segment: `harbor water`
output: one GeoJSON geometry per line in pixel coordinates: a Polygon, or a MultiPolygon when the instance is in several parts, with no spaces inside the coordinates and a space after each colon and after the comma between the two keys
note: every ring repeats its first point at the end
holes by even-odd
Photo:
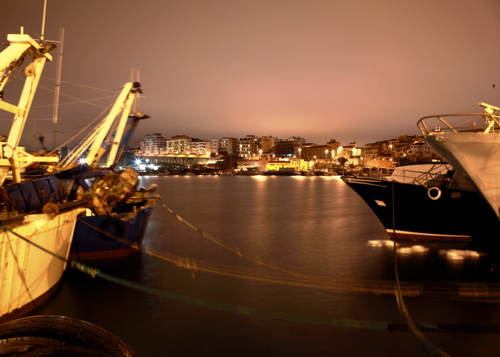
{"type": "Polygon", "coordinates": [[[453,356],[498,356],[500,348],[500,310],[495,293],[500,276],[495,252],[475,252],[467,244],[406,243],[394,248],[381,224],[365,203],[337,176],[312,177],[298,176],[142,176],[142,184],[146,187],[156,183],[161,200],[155,207],[140,251],[129,257],[111,261],[89,261],[84,264],[99,269],[99,274],[94,277],[70,267],[56,292],[31,314],[64,315],[89,321],[111,331],[126,342],[139,356],[219,356],[223,355],[260,356],[348,355],[355,356],[426,356],[433,347],[453,356]],[[400,308],[406,305],[409,316],[423,333],[424,339],[408,331],[406,320],[400,308]],[[396,275],[401,283],[403,302],[396,300],[396,275]]]}

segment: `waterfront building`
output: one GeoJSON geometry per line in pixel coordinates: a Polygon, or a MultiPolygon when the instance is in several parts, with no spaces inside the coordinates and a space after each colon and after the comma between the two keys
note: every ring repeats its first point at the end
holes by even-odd
{"type": "Polygon", "coordinates": [[[337,161],[338,159],[341,155],[341,151],[342,147],[341,143],[335,140],[335,139],[331,139],[327,142],[326,146],[328,147],[329,152],[328,155],[327,153],[328,159],[333,159],[337,161]]]}
{"type": "Polygon", "coordinates": [[[345,146],[339,148],[339,162],[343,161],[344,165],[357,166],[363,166],[363,162],[364,148],[358,148],[356,142],[353,142],[345,146]]]}
{"type": "Polygon", "coordinates": [[[238,139],[238,153],[239,157],[244,159],[251,160],[260,160],[262,153],[269,153],[274,145],[275,138],[271,136],[264,136],[246,135],[246,137],[238,139]]]}
{"type": "Polygon", "coordinates": [[[247,135],[239,139],[231,137],[218,138],[207,141],[189,137],[185,135],[175,135],[168,141],[159,133],[152,133],[146,135],[141,142],[138,155],[158,155],[162,156],[177,155],[214,156],[230,159],[229,167],[254,165],[260,161],[265,168],[266,162],[275,161],[280,158],[297,159],[316,162],[331,168],[331,165],[344,164],[355,166],[394,168],[397,164],[436,160],[440,159],[425,144],[423,137],[403,135],[397,138],[366,144],[364,148],[358,148],[355,142],[344,146],[333,138],[324,145],[306,143],[304,138],[296,137],[291,137],[286,140],[278,140],[272,136],[265,136],[247,135]],[[253,163],[236,163],[236,156],[238,161],[256,161],[253,163]]]}
{"type": "Polygon", "coordinates": [[[245,158],[249,160],[252,158],[255,158],[255,156],[258,156],[258,152],[261,148],[258,142],[256,137],[253,135],[248,135],[244,138],[240,138],[238,144],[238,151],[239,155],[241,158],[245,158]]]}
{"type": "Polygon", "coordinates": [[[219,138],[214,138],[216,139],[211,139],[211,154],[218,154],[220,151],[221,153],[221,139],[219,138]]]}
{"type": "Polygon", "coordinates": [[[408,154],[411,144],[417,141],[423,142],[423,137],[403,135],[397,138],[397,142],[393,148],[394,157],[396,164],[400,164],[407,163],[411,161],[410,157],[408,154]]]}
{"type": "Polygon", "coordinates": [[[301,146],[301,144],[297,141],[291,141],[287,140],[285,141],[278,141],[274,146],[273,150],[273,154],[277,157],[299,157],[301,146]]]}
{"type": "Polygon", "coordinates": [[[186,145],[185,146],[186,150],[185,154],[190,155],[209,155],[211,151],[211,141],[208,141],[192,138],[191,141],[187,141],[186,145]]]}
{"type": "Polygon", "coordinates": [[[193,140],[189,137],[185,135],[175,135],[177,136],[172,136],[170,140],[168,141],[167,142],[167,146],[166,153],[169,154],[176,154],[187,153],[188,143],[192,141],[193,140]]]}
{"type": "Polygon", "coordinates": [[[381,156],[381,142],[376,142],[374,143],[369,143],[365,144],[365,160],[374,160],[381,156]]]}
{"type": "Polygon", "coordinates": [[[236,138],[230,137],[223,137],[221,140],[221,150],[223,153],[227,153],[228,155],[232,155],[237,154],[238,149],[237,146],[238,141],[236,138]]]}
{"type": "Polygon", "coordinates": [[[231,137],[225,137],[221,138],[213,139],[211,141],[211,147],[210,152],[213,154],[226,154],[230,155],[237,154],[238,150],[238,139],[231,137]]]}
{"type": "Polygon", "coordinates": [[[152,134],[147,134],[144,138],[140,143],[140,152],[145,153],[157,154],[166,150],[166,140],[161,133],[150,133],[152,134]]]}
{"type": "Polygon", "coordinates": [[[291,169],[297,171],[306,171],[314,169],[314,163],[311,161],[307,161],[300,159],[283,159],[279,160],[275,160],[269,161],[266,165],[266,170],[271,171],[278,171],[282,170],[291,169]]]}
{"type": "Polygon", "coordinates": [[[365,145],[364,161],[364,165],[368,167],[377,167],[392,168],[399,164],[414,162],[420,162],[436,160],[440,158],[431,151],[430,147],[425,144],[423,137],[402,135],[396,139],[381,141],[374,143],[369,143],[365,145]]]}
{"type": "Polygon", "coordinates": [[[411,143],[407,152],[407,156],[411,158],[415,162],[423,162],[430,161],[438,159],[438,156],[432,152],[430,147],[425,144],[425,142],[420,141],[416,141],[411,143]]]}
{"type": "Polygon", "coordinates": [[[315,162],[320,160],[324,162],[332,159],[331,153],[331,147],[326,145],[307,145],[302,148],[301,158],[308,161],[315,161],[315,162]]]}
{"type": "Polygon", "coordinates": [[[341,151],[341,144],[332,138],[326,145],[306,144],[302,147],[299,157],[307,161],[319,161],[331,163],[337,162],[341,151]]]}
{"type": "Polygon", "coordinates": [[[379,142],[380,144],[380,152],[381,156],[393,158],[395,153],[395,148],[398,141],[397,139],[392,139],[388,140],[379,142]]]}

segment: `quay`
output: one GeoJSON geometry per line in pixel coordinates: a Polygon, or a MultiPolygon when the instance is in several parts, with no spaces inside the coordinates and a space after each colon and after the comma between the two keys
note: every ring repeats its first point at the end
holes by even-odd
{"type": "Polygon", "coordinates": [[[170,154],[169,154],[144,154],[140,155],[136,155],[136,165],[139,166],[143,165],[146,166],[152,165],[157,166],[186,166],[203,165],[214,164],[223,160],[223,157],[219,156],[199,155],[170,154]]]}

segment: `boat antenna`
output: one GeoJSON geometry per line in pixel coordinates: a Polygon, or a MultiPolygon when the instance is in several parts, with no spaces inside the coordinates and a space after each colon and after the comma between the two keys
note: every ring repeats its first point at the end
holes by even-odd
{"type": "Polygon", "coordinates": [[[46,14],[47,0],[44,0],[43,14],[42,19],[42,23],[41,36],[40,41],[43,42],[44,40],[45,21],[46,14]]]}

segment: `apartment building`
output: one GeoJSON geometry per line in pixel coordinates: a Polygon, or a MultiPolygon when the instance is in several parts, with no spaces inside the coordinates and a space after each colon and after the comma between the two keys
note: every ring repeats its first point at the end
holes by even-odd
{"type": "Polygon", "coordinates": [[[150,133],[152,134],[147,134],[144,138],[140,143],[140,149],[142,153],[154,154],[158,154],[165,151],[167,145],[166,140],[161,133],[150,133]]]}
{"type": "Polygon", "coordinates": [[[264,136],[246,135],[245,137],[238,140],[238,156],[241,158],[251,160],[255,159],[259,159],[262,153],[266,153],[270,152],[274,145],[275,138],[271,136],[264,136]]]}

